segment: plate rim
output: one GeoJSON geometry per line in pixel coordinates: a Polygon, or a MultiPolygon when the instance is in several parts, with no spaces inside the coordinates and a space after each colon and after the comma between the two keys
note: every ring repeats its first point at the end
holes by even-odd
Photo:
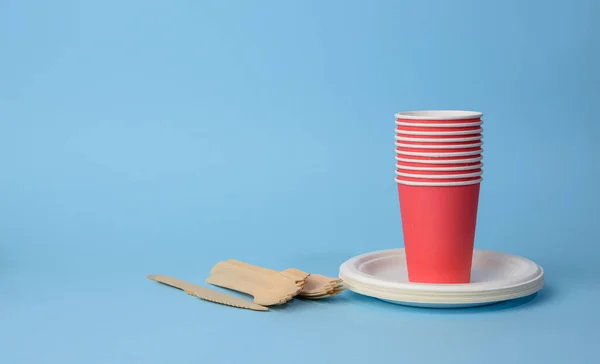
{"type": "Polygon", "coordinates": [[[346,279],[344,280],[344,284],[347,289],[356,293],[386,301],[392,301],[399,304],[405,303],[420,304],[426,304],[459,305],[491,303],[505,301],[528,296],[539,292],[544,286],[543,276],[539,282],[525,289],[502,294],[493,294],[474,296],[452,296],[436,295],[430,291],[425,294],[403,295],[402,292],[395,293],[382,291],[376,288],[369,288],[346,279]]]}
{"type": "Polygon", "coordinates": [[[347,260],[340,266],[339,275],[356,282],[379,289],[396,291],[415,292],[412,294],[419,294],[427,292],[439,295],[482,295],[494,293],[507,293],[511,291],[520,291],[523,287],[535,285],[538,280],[543,279],[544,271],[541,266],[529,259],[518,255],[483,249],[474,249],[476,253],[496,254],[514,257],[531,265],[535,265],[536,269],[529,279],[525,281],[521,280],[510,282],[505,286],[488,288],[489,283],[483,282],[459,284],[434,284],[402,282],[393,282],[380,280],[361,271],[355,265],[355,263],[366,257],[371,256],[381,259],[383,255],[396,254],[404,254],[404,248],[396,248],[392,249],[378,250],[357,255],[347,260]]]}

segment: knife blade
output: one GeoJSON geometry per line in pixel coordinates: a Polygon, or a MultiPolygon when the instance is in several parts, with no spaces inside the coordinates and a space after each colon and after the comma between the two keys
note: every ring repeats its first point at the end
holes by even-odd
{"type": "Polygon", "coordinates": [[[148,279],[180,289],[188,294],[204,300],[229,306],[253,310],[260,311],[268,311],[268,308],[240,298],[194,284],[187,282],[181,280],[173,277],[156,274],[146,276],[148,279]]]}

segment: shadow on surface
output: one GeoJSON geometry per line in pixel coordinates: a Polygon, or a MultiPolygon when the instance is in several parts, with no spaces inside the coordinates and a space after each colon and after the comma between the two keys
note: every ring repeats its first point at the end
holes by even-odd
{"type": "Polygon", "coordinates": [[[293,311],[305,309],[310,309],[312,310],[318,307],[324,308],[327,307],[333,307],[336,305],[344,304],[348,303],[352,304],[354,300],[352,296],[350,291],[347,291],[337,296],[316,300],[312,299],[308,299],[297,297],[283,305],[269,306],[269,309],[276,311],[293,311]]]}

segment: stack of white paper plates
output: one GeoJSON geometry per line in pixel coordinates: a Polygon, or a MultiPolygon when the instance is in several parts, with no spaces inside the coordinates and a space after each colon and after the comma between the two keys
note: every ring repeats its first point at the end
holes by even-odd
{"type": "Polygon", "coordinates": [[[538,292],[544,285],[543,269],[531,260],[515,255],[475,249],[473,259],[471,283],[465,284],[436,284],[410,283],[408,279],[404,249],[394,249],[363,254],[350,259],[341,265],[339,275],[348,289],[357,293],[399,304],[423,307],[467,307],[484,305],[527,296],[538,292]]]}

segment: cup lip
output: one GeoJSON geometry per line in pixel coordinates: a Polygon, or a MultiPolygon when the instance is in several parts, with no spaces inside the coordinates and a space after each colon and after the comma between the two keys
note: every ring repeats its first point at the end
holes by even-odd
{"type": "Polygon", "coordinates": [[[483,156],[473,158],[469,158],[463,159],[464,158],[449,160],[425,160],[417,159],[401,158],[401,156],[396,155],[395,158],[397,161],[404,162],[412,163],[431,164],[451,164],[472,163],[479,162],[483,160],[483,156]]]}
{"type": "Polygon", "coordinates": [[[417,156],[428,157],[435,157],[440,158],[449,157],[470,156],[480,154],[483,152],[483,148],[474,151],[464,152],[446,152],[442,153],[428,152],[412,152],[398,151],[396,148],[396,154],[399,155],[417,156]]]}
{"type": "Polygon", "coordinates": [[[451,145],[439,144],[433,145],[411,144],[406,144],[395,142],[396,147],[406,148],[421,149],[466,149],[480,147],[485,143],[482,142],[470,144],[451,145]]]}
{"type": "Polygon", "coordinates": [[[416,120],[458,120],[477,119],[482,117],[483,113],[474,111],[462,110],[415,110],[413,111],[405,111],[399,112],[395,114],[395,118],[399,119],[416,120]]]}
{"type": "Polygon", "coordinates": [[[432,132],[426,131],[411,131],[401,130],[395,129],[396,134],[412,135],[423,136],[446,136],[463,135],[480,134],[483,132],[483,128],[473,129],[475,130],[451,131],[450,132],[444,131],[436,131],[432,132]]]}
{"type": "Polygon", "coordinates": [[[399,126],[415,127],[419,127],[446,128],[456,128],[473,127],[482,125],[483,123],[482,121],[469,123],[444,123],[440,124],[426,123],[411,123],[395,121],[395,124],[399,126]]]}
{"type": "Polygon", "coordinates": [[[483,168],[484,164],[480,163],[476,165],[471,166],[451,167],[419,167],[399,165],[397,162],[395,165],[396,169],[412,170],[417,171],[437,171],[441,172],[446,171],[463,171],[475,169],[479,169],[483,168]]]}
{"type": "Polygon", "coordinates": [[[422,179],[453,179],[470,178],[479,177],[483,175],[483,171],[478,172],[461,174],[451,175],[430,175],[416,174],[406,173],[395,171],[396,176],[400,177],[404,177],[422,179]]]}
{"type": "Polygon", "coordinates": [[[421,182],[407,181],[396,178],[395,181],[397,184],[401,184],[410,186],[423,187],[449,187],[464,186],[476,184],[483,182],[483,178],[475,179],[471,181],[449,182],[421,182]]]}
{"type": "Polygon", "coordinates": [[[483,135],[476,137],[454,138],[419,138],[401,137],[395,134],[395,140],[399,141],[414,142],[438,143],[449,142],[447,143],[467,142],[481,140],[483,139],[483,135]]]}

